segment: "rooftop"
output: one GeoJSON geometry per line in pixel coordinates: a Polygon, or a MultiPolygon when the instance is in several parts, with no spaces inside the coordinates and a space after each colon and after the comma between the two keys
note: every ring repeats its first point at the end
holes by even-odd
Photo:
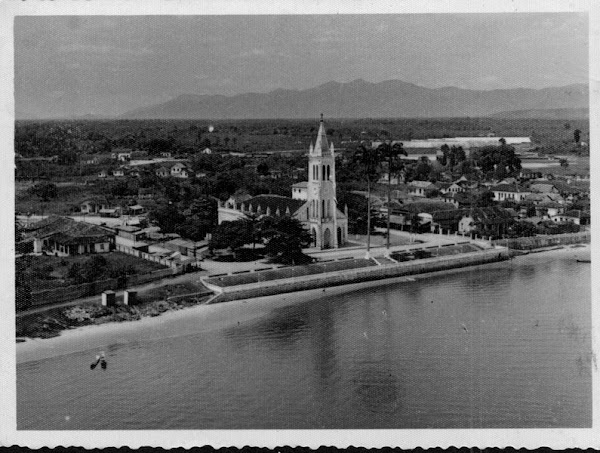
{"type": "Polygon", "coordinates": [[[259,195],[250,199],[245,202],[245,209],[248,210],[252,207],[252,212],[257,212],[259,206],[262,214],[266,214],[267,208],[269,208],[271,214],[274,215],[279,208],[280,215],[285,215],[288,208],[289,210],[289,214],[292,215],[307,201],[294,199],[278,195],[259,195]]]}
{"type": "Polygon", "coordinates": [[[504,192],[523,193],[523,192],[527,193],[530,191],[525,191],[518,187],[518,185],[514,184],[498,184],[500,185],[493,186],[489,189],[493,191],[504,192]]]}
{"type": "Polygon", "coordinates": [[[99,226],[83,222],[79,222],[67,217],[52,215],[47,218],[33,224],[26,228],[26,231],[35,237],[42,238],[60,234],[65,241],[65,237],[74,238],[98,238],[113,235],[109,230],[99,226]]]}

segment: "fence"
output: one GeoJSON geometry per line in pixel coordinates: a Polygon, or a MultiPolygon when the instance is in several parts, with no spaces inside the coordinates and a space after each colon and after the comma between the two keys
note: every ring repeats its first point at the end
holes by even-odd
{"type": "Polygon", "coordinates": [[[180,264],[168,258],[163,257],[138,250],[121,244],[115,244],[115,248],[116,250],[127,254],[132,255],[145,260],[155,262],[168,267],[176,271],[177,274],[183,271],[183,266],[180,264]]]}
{"type": "Polygon", "coordinates": [[[591,242],[591,233],[587,231],[582,232],[553,235],[541,235],[530,237],[523,237],[519,238],[498,240],[492,241],[493,245],[506,246],[511,249],[518,250],[530,250],[547,247],[580,243],[586,243],[591,242]]]}
{"type": "Polygon", "coordinates": [[[39,306],[53,303],[66,301],[99,294],[106,290],[113,289],[113,290],[119,286],[119,280],[116,278],[75,285],[45,290],[31,293],[31,306],[39,306]]]}
{"type": "Polygon", "coordinates": [[[76,285],[45,290],[31,293],[31,306],[40,306],[54,303],[74,300],[80,298],[102,294],[101,293],[106,290],[111,290],[138,285],[170,276],[174,275],[174,269],[168,268],[144,274],[136,274],[128,275],[126,279],[114,278],[76,285]]]}

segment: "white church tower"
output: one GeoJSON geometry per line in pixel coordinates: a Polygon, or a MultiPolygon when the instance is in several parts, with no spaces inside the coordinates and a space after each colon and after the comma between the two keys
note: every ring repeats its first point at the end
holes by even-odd
{"type": "Polygon", "coordinates": [[[313,237],[313,245],[322,249],[337,248],[345,242],[347,235],[347,217],[337,209],[336,192],[334,145],[328,145],[322,113],[318,134],[315,145],[311,144],[309,150],[307,194],[308,206],[308,222],[309,230],[313,237]]]}

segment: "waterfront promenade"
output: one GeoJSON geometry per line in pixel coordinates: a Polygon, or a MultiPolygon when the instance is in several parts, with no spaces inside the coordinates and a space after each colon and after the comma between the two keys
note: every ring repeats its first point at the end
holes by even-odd
{"type": "MultiPolygon", "coordinates": [[[[159,289],[164,286],[190,283],[201,286],[203,280],[215,275],[223,275],[277,269],[285,266],[278,264],[269,263],[264,259],[247,262],[225,262],[210,260],[204,260],[201,264],[202,270],[159,280],[127,289],[138,291],[138,293],[148,293],[159,289]]],[[[419,249],[433,249],[446,246],[473,243],[474,241],[459,235],[421,234],[413,234],[406,232],[391,230],[391,241],[390,253],[401,252],[419,249]]],[[[364,258],[366,253],[366,235],[359,236],[353,235],[349,240],[354,244],[344,248],[324,250],[318,249],[306,249],[305,252],[320,261],[331,261],[364,258]]],[[[37,307],[17,312],[17,317],[46,311],[53,308],[66,307],[74,305],[99,304],[101,299],[101,294],[64,302],[37,307]]],[[[376,264],[386,264],[390,262],[384,258],[386,251],[385,237],[374,235],[371,240],[370,256],[375,260],[376,264]]],[[[482,248],[491,247],[487,241],[477,241],[477,245],[482,248]]],[[[116,290],[117,298],[121,297],[124,290],[116,290]]]]}

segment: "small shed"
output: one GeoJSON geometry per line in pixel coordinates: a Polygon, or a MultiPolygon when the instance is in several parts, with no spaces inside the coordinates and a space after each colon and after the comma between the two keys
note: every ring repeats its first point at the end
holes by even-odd
{"type": "Polygon", "coordinates": [[[107,290],[102,293],[102,306],[111,307],[116,305],[116,295],[114,291],[110,290],[107,290]]]}

